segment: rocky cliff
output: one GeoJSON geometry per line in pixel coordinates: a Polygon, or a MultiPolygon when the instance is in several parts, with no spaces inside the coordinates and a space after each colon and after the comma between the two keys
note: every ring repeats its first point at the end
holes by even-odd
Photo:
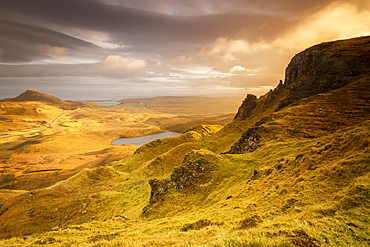
{"type": "Polygon", "coordinates": [[[248,94],[245,99],[242,103],[238,110],[237,114],[235,115],[234,119],[244,120],[248,117],[249,117],[252,111],[257,105],[257,98],[256,96],[252,94],[248,94]]]}
{"type": "MultiPolygon", "coordinates": [[[[254,109],[262,109],[258,113],[262,118],[255,120],[255,126],[247,130],[238,141],[231,148],[229,153],[247,153],[255,151],[260,144],[263,135],[268,136],[274,132],[272,125],[284,125],[283,132],[284,137],[298,135],[302,135],[301,131],[293,127],[302,121],[303,116],[313,120],[312,116],[322,121],[321,126],[326,128],[329,132],[349,125],[350,121],[344,120],[333,121],[333,119],[343,117],[338,115],[340,111],[351,113],[346,119],[362,119],[366,117],[368,109],[364,106],[368,104],[368,93],[365,89],[367,82],[362,82],[361,86],[352,85],[370,76],[370,36],[353,39],[322,43],[307,49],[294,56],[286,69],[285,82],[281,81],[277,87],[258,99],[252,95],[248,95],[235,116],[235,120],[249,120],[251,113],[254,109]],[[280,111],[287,107],[302,104],[300,100],[329,92],[333,92],[324,99],[320,101],[320,106],[328,105],[328,108],[320,108],[320,113],[313,104],[298,108],[287,117],[280,111]],[[275,112],[266,117],[263,111],[271,107],[275,107],[275,112]],[[332,126],[325,126],[328,122],[333,122],[332,126]],[[301,116],[292,121],[294,115],[301,116]],[[337,89],[343,89],[342,91],[334,92],[337,89]],[[264,109],[262,105],[270,106],[264,109]],[[270,126],[267,131],[264,127],[270,126]],[[275,105],[271,104],[275,99],[275,105]]],[[[313,137],[322,131],[318,126],[310,133],[305,133],[306,137],[313,137]]],[[[306,130],[313,126],[307,124],[301,128],[306,130]]]]}
{"type": "Polygon", "coordinates": [[[284,83],[278,88],[278,92],[284,88],[289,89],[289,94],[279,105],[278,110],[300,99],[314,95],[327,92],[341,87],[357,80],[359,76],[364,76],[370,73],[370,36],[347,40],[328,42],[316,45],[301,52],[294,56],[286,69],[286,74],[284,83]]]}

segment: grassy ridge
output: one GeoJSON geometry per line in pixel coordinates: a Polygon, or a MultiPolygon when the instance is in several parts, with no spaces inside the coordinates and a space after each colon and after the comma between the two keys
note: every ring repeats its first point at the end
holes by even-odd
{"type": "MultiPolygon", "coordinates": [[[[212,181],[204,187],[193,190],[180,190],[175,193],[169,193],[159,209],[163,217],[153,220],[124,218],[131,212],[124,211],[115,216],[112,212],[108,221],[101,221],[97,218],[87,224],[58,228],[54,231],[30,236],[26,239],[16,238],[2,241],[5,247],[20,244],[29,245],[47,243],[57,246],[75,245],[100,246],[246,246],[368,246],[368,205],[370,198],[369,155],[368,151],[370,123],[368,121],[353,128],[348,128],[320,138],[308,141],[275,143],[249,154],[229,155],[217,158],[220,167],[212,175],[212,181]]],[[[120,205],[112,198],[123,200],[124,192],[117,193],[109,192],[100,195],[102,201],[111,198],[115,210],[130,208],[130,204],[120,205]]],[[[119,181],[126,180],[133,187],[126,192],[131,194],[127,199],[135,197],[140,187],[140,181],[135,185],[124,174],[122,178],[114,178],[115,188],[119,188],[119,181]]],[[[189,159],[190,163],[198,160],[197,156],[212,155],[209,151],[203,151],[189,159]]],[[[108,171],[104,177],[110,181],[116,172],[112,167],[108,171]]],[[[92,190],[103,187],[103,183],[94,181],[92,190]]],[[[84,204],[88,197],[77,203],[80,212],[84,204]]],[[[74,186],[82,185],[72,179],[74,186]]],[[[89,205],[93,205],[93,201],[87,201],[89,205]]],[[[101,214],[105,211],[100,208],[101,214]]]]}

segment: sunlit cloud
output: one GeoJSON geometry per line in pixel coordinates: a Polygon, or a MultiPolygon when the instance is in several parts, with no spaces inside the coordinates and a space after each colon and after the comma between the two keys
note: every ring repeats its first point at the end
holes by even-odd
{"type": "Polygon", "coordinates": [[[184,55],[180,55],[182,56],[176,56],[173,60],[174,62],[187,63],[193,60],[193,57],[188,56],[184,55]]]}
{"type": "Polygon", "coordinates": [[[205,54],[214,55],[218,55],[220,54],[229,58],[231,58],[230,61],[236,60],[235,56],[238,54],[250,54],[258,52],[267,48],[269,48],[269,45],[264,42],[258,42],[252,43],[248,41],[241,39],[231,39],[224,37],[219,37],[211,47],[207,47],[201,50],[201,53],[205,54]]]}
{"type": "Polygon", "coordinates": [[[66,54],[68,50],[66,47],[51,46],[47,44],[40,44],[36,45],[35,49],[39,51],[43,52],[50,55],[57,56],[62,56],[66,55],[66,54]]]}
{"type": "Polygon", "coordinates": [[[104,68],[111,69],[137,69],[144,68],[146,65],[147,64],[145,60],[139,59],[130,59],[126,58],[116,55],[110,55],[104,60],[103,65],[104,63],[104,68]]]}
{"type": "Polygon", "coordinates": [[[226,53],[222,58],[223,58],[223,61],[227,63],[230,62],[234,61],[239,60],[239,59],[235,57],[235,56],[230,53],[226,53]]]}
{"type": "Polygon", "coordinates": [[[349,3],[336,3],[336,2],[323,9],[323,10],[304,21],[299,25],[285,33],[271,44],[273,47],[302,49],[320,42],[333,40],[350,38],[358,36],[362,36],[370,34],[370,12],[369,8],[359,9],[356,6],[349,3]]]}
{"type": "MultiPolygon", "coordinates": [[[[277,85],[284,76],[285,68],[294,54],[312,45],[326,41],[348,38],[370,34],[370,2],[366,0],[317,0],[305,1],[283,0],[274,1],[268,0],[163,0],[159,1],[145,0],[96,0],[92,1],[78,0],[48,1],[40,0],[10,0],[0,2],[0,34],[0,80],[9,83],[17,83],[21,89],[30,88],[43,78],[45,82],[56,83],[55,88],[63,90],[63,80],[78,84],[78,78],[91,85],[98,93],[103,88],[115,94],[118,84],[122,91],[150,96],[162,94],[173,95],[190,94],[225,94],[230,93],[243,95],[250,93],[261,95],[277,85]],[[9,13],[18,18],[11,19],[9,13]],[[74,6],[77,11],[70,11],[74,6]]],[[[7,94],[2,83],[0,98],[7,94]]]]}
{"type": "Polygon", "coordinates": [[[246,70],[243,66],[237,65],[235,66],[233,66],[230,70],[229,72],[232,73],[245,71],[246,70]]]}

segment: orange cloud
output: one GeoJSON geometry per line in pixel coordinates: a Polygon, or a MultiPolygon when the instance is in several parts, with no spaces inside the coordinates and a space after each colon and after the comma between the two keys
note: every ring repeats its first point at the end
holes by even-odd
{"type": "Polygon", "coordinates": [[[232,73],[244,71],[246,70],[243,66],[237,65],[239,66],[233,66],[230,70],[229,72],[232,73]]]}
{"type": "Polygon", "coordinates": [[[115,55],[110,55],[104,60],[103,65],[104,63],[104,68],[113,69],[138,69],[142,68],[146,66],[146,61],[141,59],[130,59],[115,55]]]}
{"type": "Polygon", "coordinates": [[[51,46],[47,44],[40,44],[36,45],[36,50],[43,52],[50,55],[58,56],[62,56],[66,55],[66,54],[68,50],[66,47],[63,47],[51,46]]]}
{"type": "Polygon", "coordinates": [[[364,3],[367,7],[360,9],[349,3],[337,3],[337,2],[328,6],[321,11],[307,19],[299,25],[285,33],[271,44],[276,47],[291,48],[300,49],[308,47],[314,44],[332,40],[343,39],[361,36],[370,35],[370,2],[364,3]]]}

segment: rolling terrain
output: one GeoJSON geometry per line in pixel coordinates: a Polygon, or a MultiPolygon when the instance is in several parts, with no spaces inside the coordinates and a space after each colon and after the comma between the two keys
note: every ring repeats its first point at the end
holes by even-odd
{"type": "MultiPolygon", "coordinates": [[[[370,131],[370,36],[323,43],[307,49],[293,57],[286,70],[285,79],[273,90],[258,98],[248,94],[232,121],[225,126],[200,124],[190,128],[179,136],[161,139],[136,147],[118,147],[117,155],[126,152],[125,157],[101,161],[93,166],[88,166],[65,179],[35,188],[10,187],[1,189],[0,200],[0,245],[5,246],[249,246],[370,246],[370,157],[369,153],[370,131]]],[[[117,137],[116,113],[142,117],[142,113],[136,115],[133,108],[115,108],[115,114],[110,108],[85,106],[68,111],[48,104],[43,111],[35,109],[49,117],[45,127],[38,126],[40,119],[34,114],[25,122],[19,121],[18,129],[3,131],[9,139],[4,157],[6,161],[22,154],[39,154],[57,149],[43,139],[69,131],[77,131],[81,137],[66,134],[77,142],[73,150],[81,147],[84,134],[94,139],[102,135],[112,138],[117,137]],[[39,134],[25,132],[25,126],[32,130],[37,127],[46,132],[39,134]],[[98,118],[100,112],[105,110],[104,117],[98,118]],[[23,133],[16,136],[16,131],[23,133]]],[[[143,126],[152,134],[161,129],[141,118],[131,128],[143,126]]],[[[97,144],[104,145],[100,139],[95,142],[94,150],[84,150],[86,156],[108,152],[97,144]]],[[[171,113],[148,112],[152,120],[172,117],[171,113]]],[[[122,132],[120,136],[128,136],[127,132],[122,132]]],[[[14,186],[10,181],[3,185],[14,186]]],[[[26,102],[22,104],[38,104],[33,102],[26,102]]]]}
{"type": "Polygon", "coordinates": [[[161,113],[176,115],[176,117],[166,118],[156,118],[149,119],[146,123],[152,124],[168,130],[182,133],[190,128],[199,124],[209,124],[207,125],[218,124],[225,125],[231,122],[240,104],[241,99],[237,97],[191,97],[165,96],[162,97],[130,99],[120,100],[120,104],[117,106],[133,109],[138,109],[144,112],[161,113]]]}
{"type": "MultiPolygon", "coordinates": [[[[63,180],[75,174],[84,168],[93,167],[126,157],[134,152],[137,146],[114,146],[110,143],[117,138],[124,137],[128,138],[171,130],[168,126],[181,126],[174,131],[184,131],[195,121],[209,117],[207,110],[213,107],[203,107],[204,110],[197,115],[190,115],[179,109],[178,114],[162,112],[149,112],[134,108],[110,106],[100,106],[92,102],[83,103],[74,101],[64,101],[55,97],[32,90],[28,90],[14,98],[9,98],[0,101],[0,153],[0,189],[36,189],[49,186],[58,181],[63,180]]],[[[225,123],[224,117],[212,116],[212,123],[224,124],[233,117],[229,115],[225,123]]]]}

